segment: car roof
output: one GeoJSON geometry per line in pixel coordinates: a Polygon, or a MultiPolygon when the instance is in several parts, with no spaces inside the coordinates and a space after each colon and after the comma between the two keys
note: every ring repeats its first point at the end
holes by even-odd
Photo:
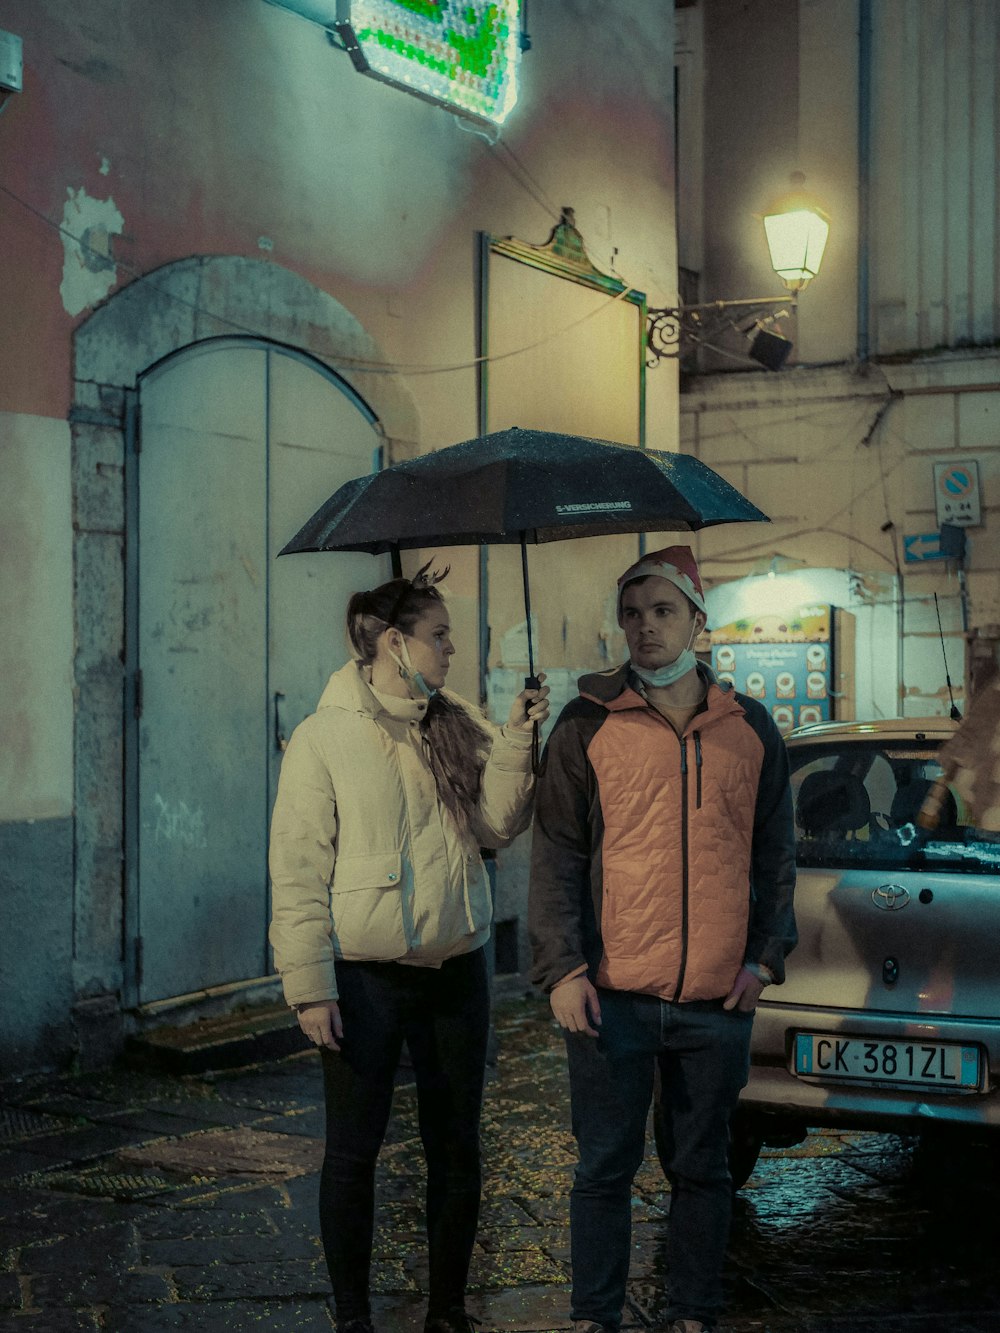
{"type": "Polygon", "coordinates": [[[788,733],[785,739],[790,744],[809,743],[817,741],[867,741],[889,739],[894,741],[931,739],[945,741],[955,733],[959,724],[948,716],[940,716],[878,719],[866,721],[838,721],[819,723],[799,727],[788,733]]]}

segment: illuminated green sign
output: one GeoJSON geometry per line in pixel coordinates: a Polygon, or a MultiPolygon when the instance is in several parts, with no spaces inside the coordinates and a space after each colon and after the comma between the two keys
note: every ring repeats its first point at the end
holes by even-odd
{"type": "Polygon", "coordinates": [[[520,46],[519,18],[520,0],[337,0],[337,29],[357,70],[475,119],[501,125],[516,102],[520,46]]]}

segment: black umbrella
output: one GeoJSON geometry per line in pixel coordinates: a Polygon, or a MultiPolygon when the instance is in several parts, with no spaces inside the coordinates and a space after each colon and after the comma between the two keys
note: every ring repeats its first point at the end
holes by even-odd
{"type": "Polygon", "coordinates": [[[399,462],[380,472],[351,480],[337,490],[279,553],[361,550],[377,554],[418,547],[519,543],[521,547],[530,662],[530,595],[527,576],[526,545],[591,536],[662,530],[693,531],[720,523],[769,520],[716,472],[692,456],[618,445],[602,440],[515,427],[399,462]]]}
{"type": "Polygon", "coordinates": [[[770,520],[724,479],[693,456],[619,445],[599,439],[514,427],[393,464],[383,471],[346,482],[326,501],[279,553],[351,550],[397,554],[402,549],[437,546],[520,543],[529,663],[528,688],[537,688],[534,668],[526,545],[582,537],[665,530],[693,531],[720,523],[770,520]]]}
{"type": "Polygon", "coordinates": [[[618,445],[602,440],[515,427],[396,463],[383,471],[349,481],[324,503],[282,551],[363,550],[378,553],[423,546],[546,542],[588,536],[659,530],[694,530],[724,522],[767,521],[767,517],[710,468],[692,456],[618,445]]]}

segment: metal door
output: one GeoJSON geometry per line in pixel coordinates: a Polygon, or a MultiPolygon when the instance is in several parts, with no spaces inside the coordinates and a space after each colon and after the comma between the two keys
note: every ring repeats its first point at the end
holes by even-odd
{"type": "Polygon", "coordinates": [[[142,380],[138,450],[130,460],[133,521],[138,540],[130,543],[130,652],[137,682],[128,844],[131,921],[135,938],[134,994],[140,1004],[261,976],[270,970],[266,935],[269,912],[266,858],[268,824],[284,736],[315,706],[327,674],[346,659],[341,627],[348,593],[382,577],[383,564],[364,556],[297,556],[275,561],[276,552],[337,485],[371,468],[377,442],[372,415],[348,388],[310,361],[257,342],[238,340],[205,344],[170,360],[142,380]]]}
{"type": "Polygon", "coordinates": [[[269,541],[269,680],[271,719],[269,809],[273,802],[283,743],[303,718],[314,710],[331,670],[350,656],[344,624],[347,602],[352,591],[373,587],[391,576],[388,557],[376,558],[364,553],[305,553],[274,559],[281,548],[340,484],[375,467],[376,435],[360,407],[304,361],[272,353],[269,386],[270,496],[269,541]]]}

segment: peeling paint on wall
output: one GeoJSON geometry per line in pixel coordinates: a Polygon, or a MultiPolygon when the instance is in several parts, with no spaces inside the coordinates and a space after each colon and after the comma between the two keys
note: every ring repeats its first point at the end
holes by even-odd
{"type": "Polygon", "coordinates": [[[118,280],[111,248],[111,238],[122,233],[124,219],[112,199],[101,200],[90,197],[83,187],[75,191],[68,186],[62,222],[63,229],[64,263],[60,294],[64,308],[72,317],[102,301],[118,280]]]}

